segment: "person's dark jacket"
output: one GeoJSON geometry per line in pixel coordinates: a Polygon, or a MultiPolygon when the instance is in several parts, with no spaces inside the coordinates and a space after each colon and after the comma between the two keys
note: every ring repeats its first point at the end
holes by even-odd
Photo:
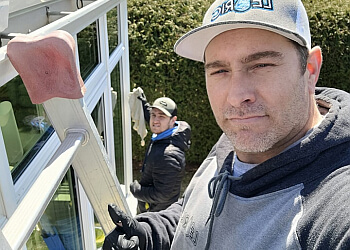
{"type": "MultiPolygon", "coordinates": [[[[165,209],[178,200],[181,190],[181,182],[184,176],[186,163],[185,158],[185,153],[190,147],[191,127],[186,121],[178,121],[176,125],[178,128],[168,137],[159,140],[151,141],[147,148],[142,169],[142,174],[140,182],[141,188],[131,189],[133,194],[139,201],[139,212],[151,211],[149,212],[159,211],[165,209]],[[145,209],[145,202],[147,202],[147,206],[145,209]]],[[[149,104],[143,100],[145,119],[149,124],[149,104]]]]}

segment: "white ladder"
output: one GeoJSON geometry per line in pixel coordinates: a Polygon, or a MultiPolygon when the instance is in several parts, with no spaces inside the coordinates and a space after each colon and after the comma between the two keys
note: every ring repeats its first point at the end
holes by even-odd
{"type": "MultiPolygon", "coordinates": [[[[32,186],[28,193],[11,216],[2,231],[3,235],[11,247],[3,249],[19,249],[26,243],[32,231],[42,215],[68,169],[72,165],[80,181],[98,219],[105,233],[110,232],[115,226],[109,216],[107,208],[109,203],[114,203],[127,213],[131,214],[127,203],[119,183],[115,175],[111,171],[111,166],[107,154],[91,116],[87,110],[82,99],[75,99],[53,98],[43,103],[46,112],[62,143],[50,161],[32,186]],[[42,192],[43,183],[51,192],[47,193],[39,203],[36,199],[32,199],[38,192],[42,192]],[[36,211],[37,217],[27,218],[25,211],[36,211]]],[[[0,242],[2,246],[7,245],[2,243],[0,234],[0,242]]]]}

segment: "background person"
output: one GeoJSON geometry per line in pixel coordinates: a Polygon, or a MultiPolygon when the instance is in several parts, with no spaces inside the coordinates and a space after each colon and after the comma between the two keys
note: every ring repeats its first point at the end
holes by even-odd
{"type": "Polygon", "coordinates": [[[330,88],[315,88],[323,61],[320,47],[311,48],[311,39],[306,12],[300,0],[250,1],[236,1],[216,0],[205,14],[202,26],[187,33],[175,44],[175,52],[187,58],[204,62],[207,90],[210,104],[218,124],[224,133],[197,171],[185,192],[183,200],[172,205],[165,211],[141,214],[134,219],[127,216],[113,204],[108,207],[113,222],[123,222],[106,237],[105,249],[118,248],[123,244],[130,243],[127,250],[139,245],[141,249],[257,249],[350,249],[350,181],[350,94],[343,91],[330,88]]]}
{"type": "Polygon", "coordinates": [[[184,121],[177,121],[177,105],[173,100],[167,97],[162,97],[157,99],[153,102],[152,106],[147,102],[146,98],[143,94],[140,99],[143,104],[145,120],[148,123],[153,134],[150,142],[146,150],[144,162],[143,163],[140,183],[136,179],[130,186],[130,190],[134,196],[138,199],[138,212],[140,213],[148,211],[153,212],[165,209],[173,203],[177,201],[180,195],[181,189],[181,182],[184,176],[186,163],[185,158],[185,153],[190,147],[190,143],[191,129],[188,123],[184,121]]]}

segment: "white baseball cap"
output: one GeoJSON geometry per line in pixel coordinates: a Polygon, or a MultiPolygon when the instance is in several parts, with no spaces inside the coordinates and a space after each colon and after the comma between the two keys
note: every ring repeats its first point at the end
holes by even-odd
{"type": "Polygon", "coordinates": [[[216,0],[207,11],[205,15],[201,26],[190,31],[181,37],[175,44],[174,49],[177,54],[183,57],[202,62],[204,61],[204,53],[207,46],[213,38],[222,33],[229,30],[243,28],[253,28],[262,29],[274,32],[294,41],[311,50],[311,38],[307,14],[301,0],[259,0],[255,1],[247,0],[216,0]]]}
{"type": "Polygon", "coordinates": [[[169,117],[172,117],[177,115],[177,106],[175,102],[171,99],[167,97],[162,97],[155,100],[152,105],[151,108],[156,108],[160,110],[166,115],[169,117]]]}

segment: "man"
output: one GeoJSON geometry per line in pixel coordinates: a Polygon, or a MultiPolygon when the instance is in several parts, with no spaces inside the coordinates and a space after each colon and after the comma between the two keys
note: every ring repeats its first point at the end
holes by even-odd
{"type": "Polygon", "coordinates": [[[312,48],[307,16],[301,0],[250,1],[238,1],[216,0],[205,15],[202,26],[187,33],[175,43],[175,50],[180,56],[204,62],[207,90],[211,106],[218,124],[224,133],[196,173],[185,192],[182,202],[175,203],[166,210],[158,213],[141,215],[133,219],[127,216],[114,205],[108,207],[113,221],[122,223],[106,239],[106,246],[114,245],[115,249],[133,249],[136,245],[143,249],[263,249],[350,249],[350,128],[350,95],[344,91],[328,88],[315,88],[322,62],[320,47],[312,48]]]}
{"type": "Polygon", "coordinates": [[[149,105],[144,95],[139,98],[142,102],[144,110],[145,121],[148,123],[153,134],[149,145],[146,151],[144,162],[142,168],[142,174],[140,184],[136,179],[130,186],[130,190],[134,196],[138,199],[138,212],[142,213],[147,211],[152,212],[163,210],[178,200],[181,190],[181,182],[185,172],[185,151],[189,150],[190,144],[191,128],[187,122],[183,121],[177,121],[177,104],[171,99],[166,97],[162,97],[155,100],[152,106],[149,105]]]}

